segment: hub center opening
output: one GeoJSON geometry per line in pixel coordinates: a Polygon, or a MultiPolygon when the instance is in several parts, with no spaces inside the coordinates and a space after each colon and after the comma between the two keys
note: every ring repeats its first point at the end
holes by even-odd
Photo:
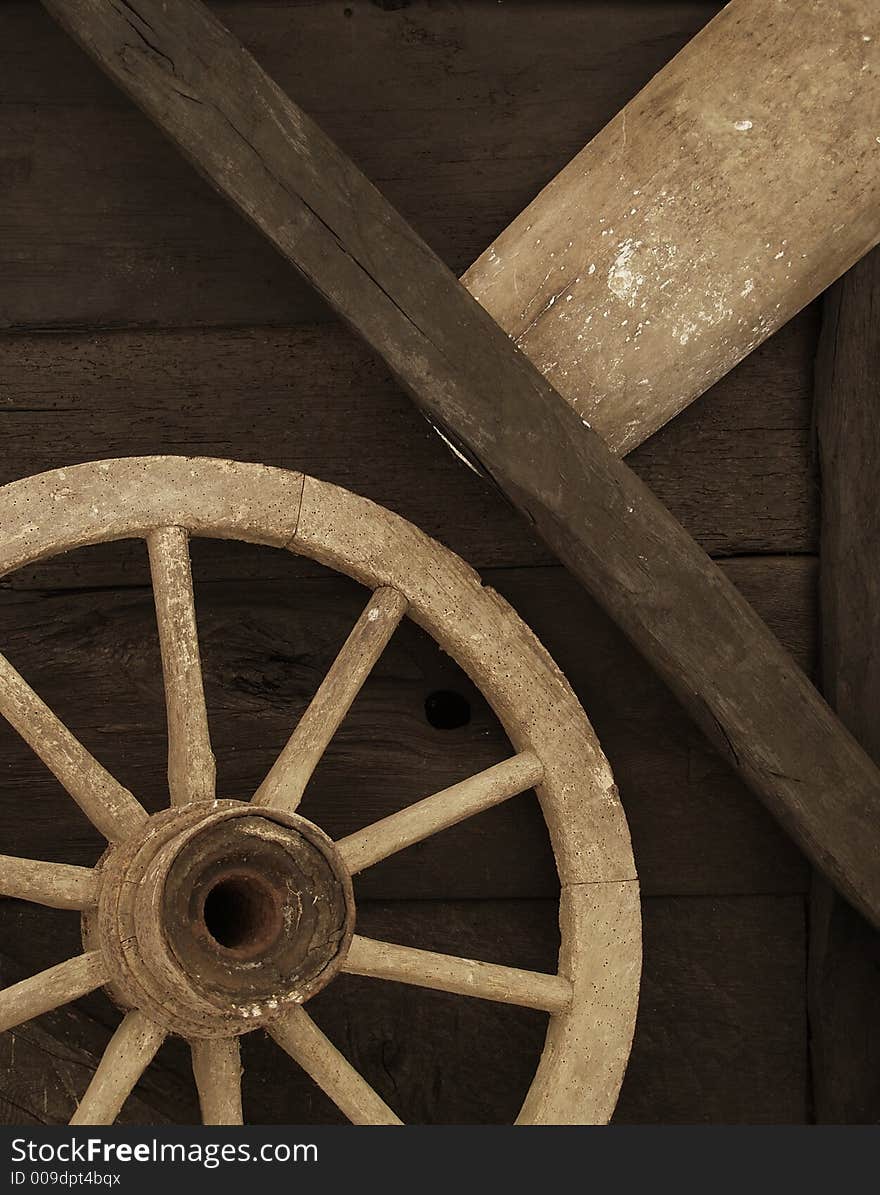
{"type": "Polygon", "coordinates": [[[206,894],[202,914],[206,931],[220,947],[241,956],[254,956],[266,950],[276,942],[283,928],[282,904],[272,887],[257,875],[243,872],[225,875],[217,880],[206,894]]]}

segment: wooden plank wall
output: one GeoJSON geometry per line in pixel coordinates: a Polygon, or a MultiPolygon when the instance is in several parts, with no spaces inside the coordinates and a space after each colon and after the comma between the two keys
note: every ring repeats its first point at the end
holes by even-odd
{"type": "MultiPolygon", "coordinates": [[[[880,584],[877,567],[880,548],[880,518],[876,498],[876,473],[880,454],[876,370],[880,344],[880,251],[875,250],[849,271],[826,297],[817,361],[814,407],[822,494],[821,562],[822,686],[827,697],[849,729],[875,760],[880,758],[880,731],[877,714],[880,680],[877,646],[880,635],[880,584]]],[[[880,934],[816,875],[810,905],[810,963],[808,983],[815,1112],[819,1123],[877,1123],[880,1118],[880,1015],[880,934]]]]}
{"type": "MultiPolygon", "coordinates": [[[[808,870],[802,858],[684,716],[664,688],[502,500],[450,455],[372,358],[66,39],[34,2],[0,3],[0,482],[84,459],[153,452],[217,455],[304,469],[389,505],[462,554],[522,612],[570,677],[613,763],[631,826],[644,895],[645,972],[637,1038],[616,1119],[646,1122],[803,1122],[812,1116],[805,989],[808,870]]],[[[238,0],[215,8],[275,77],[355,158],[454,269],[461,271],[554,173],[717,9],[697,0],[295,2],[238,0]]],[[[816,484],[810,456],[810,410],[818,312],[809,309],[629,460],[723,567],[808,671],[815,663],[816,484]]],[[[79,552],[12,576],[0,585],[0,645],[87,745],[152,809],[164,802],[164,732],[156,635],[142,544],[79,552]]],[[[248,795],[259,781],[354,620],[361,600],[356,585],[276,552],[204,542],[196,547],[195,570],[211,724],[223,794],[248,795]]],[[[375,936],[539,969],[554,965],[556,876],[535,801],[524,796],[367,873],[358,884],[360,927],[375,936]]],[[[411,1120],[494,1122],[514,1116],[538,1057],[543,1015],[344,977],[314,1001],[317,1018],[384,1097],[411,1120]]],[[[303,809],[336,836],[500,759],[506,742],[491,712],[464,676],[410,625],[399,632],[320,767],[303,809]]],[[[115,1013],[101,996],[6,1039],[0,1059],[0,1111],[8,1120],[63,1120],[115,1013]],[[53,1064],[48,1095],[42,1035],[71,1036],[70,1060],[53,1064]]],[[[101,849],[95,835],[14,734],[0,727],[0,837],[4,851],[89,863],[101,849]]],[[[245,1099],[250,1120],[304,1123],[337,1115],[269,1042],[247,1039],[245,1099]]],[[[76,946],[76,918],[5,901],[0,908],[0,980],[48,965],[76,946]]],[[[172,1042],[130,1115],[192,1118],[196,1112],[185,1052],[172,1042]]]]}

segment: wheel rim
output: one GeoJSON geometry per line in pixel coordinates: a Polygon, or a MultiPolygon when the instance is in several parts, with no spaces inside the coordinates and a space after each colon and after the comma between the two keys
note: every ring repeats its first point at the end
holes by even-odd
{"type": "Polygon", "coordinates": [[[355,1123],[401,1123],[316,1027],[301,1004],[341,970],[544,1009],[551,1014],[545,1046],[517,1124],[604,1123],[612,1113],[630,1049],[637,1001],[641,948],[638,888],[627,827],[610,770],[591,727],[562,674],[516,613],[456,556],[397,516],[356,495],[298,473],[228,461],[156,457],[97,462],[44,474],[0,488],[0,576],[37,560],[89,544],[139,536],[148,543],[166,690],[170,809],[152,816],[83,749],[4,659],[0,665],[0,711],[32,746],[111,844],[95,871],[27,860],[0,859],[0,892],[83,911],[85,954],[0,993],[0,1027],[7,1028],[103,984],[127,1011],[74,1118],[74,1123],[108,1123],[169,1031],[189,1037],[205,1123],[242,1123],[237,1035],[263,1026],[355,1123]],[[249,803],[216,799],[189,561],[189,535],[243,540],[296,552],[348,575],[373,590],[367,606],[284,749],[249,803]],[[558,974],[550,976],[382,943],[355,935],[351,876],[388,855],[533,786],[538,794],[559,871],[561,941],[558,974]],[[334,843],[295,812],[309,777],[382,650],[405,615],[422,627],[469,675],[497,714],[516,752],[512,758],[334,843]],[[325,920],[311,922],[320,947],[306,974],[278,920],[296,921],[295,943],[307,932],[290,894],[310,891],[325,920]],[[261,853],[257,868],[242,864],[241,839],[247,835],[261,853]],[[244,993],[242,951],[260,973],[244,993]],[[207,963],[213,983],[191,979],[207,963]]]}

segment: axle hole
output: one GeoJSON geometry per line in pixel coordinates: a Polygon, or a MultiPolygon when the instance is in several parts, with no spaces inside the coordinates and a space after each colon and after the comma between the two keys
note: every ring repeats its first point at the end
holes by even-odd
{"type": "Polygon", "coordinates": [[[228,875],[212,886],[205,899],[203,913],[205,926],[212,938],[225,949],[241,954],[253,955],[267,949],[279,936],[282,920],[280,908],[272,890],[255,875],[228,875]]]}
{"type": "Polygon", "coordinates": [[[437,690],[428,695],[425,701],[425,715],[430,725],[437,729],[448,730],[457,729],[469,724],[471,717],[470,702],[462,695],[452,690],[437,690]]]}

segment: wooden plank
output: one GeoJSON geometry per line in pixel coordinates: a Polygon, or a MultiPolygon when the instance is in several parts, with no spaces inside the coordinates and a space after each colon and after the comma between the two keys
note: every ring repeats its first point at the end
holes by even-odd
{"type": "MultiPolygon", "coordinates": [[[[744,896],[727,898],[651,898],[643,904],[645,955],[641,1007],[635,1044],[616,1119],[645,1122],[786,1123],[806,1120],[805,921],[801,896],[744,896]]],[[[381,1095],[418,1123],[495,1123],[512,1120],[531,1080],[544,1038],[546,1015],[535,1011],[354,976],[341,976],[309,1004],[310,1014],[381,1095]]],[[[366,935],[406,945],[534,970],[553,970],[558,946],[557,901],[361,901],[358,926],[366,935]]],[[[242,1039],[244,1118],[251,1123],[321,1123],[340,1119],[334,1108],[262,1033],[242,1039]]],[[[16,943],[34,967],[44,965],[75,940],[76,920],[9,901],[10,916],[0,919],[0,943],[16,943]]],[[[186,1045],[170,1041],[159,1056],[168,1069],[150,1068],[144,1080],[154,1082],[153,1092],[167,1091],[172,1118],[192,1124],[198,1116],[186,1045]]]]}
{"type": "MultiPolygon", "coordinates": [[[[493,0],[419,0],[389,9],[363,0],[218,4],[214,8],[285,90],[298,99],[355,158],[456,273],[466,268],[537,192],[701,26],[719,6],[699,1],[497,5],[493,0]]],[[[327,318],[327,309],[178,157],[33,2],[0,4],[0,124],[3,238],[0,242],[0,323],[10,327],[229,324],[327,318]]]]}
{"type": "Polygon", "coordinates": [[[806,923],[804,902],[796,897],[754,897],[712,900],[649,900],[643,903],[644,963],[640,1005],[633,1050],[614,1119],[616,1123],[678,1123],[769,1124],[806,1123],[810,1118],[806,1004],[803,978],[806,959],[806,923]]]}
{"type": "MultiPolygon", "coordinates": [[[[0,483],[56,467],[107,456],[172,452],[246,459],[307,472],[363,494],[403,514],[479,567],[548,563],[552,557],[506,502],[449,453],[366,349],[341,327],[258,328],[229,331],[12,336],[4,340],[0,365],[0,483]],[[260,414],[256,419],[250,403],[259,394],[260,414]]],[[[812,366],[817,325],[808,312],[721,381],[705,399],[634,453],[629,462],[708,552],[715,554],[816,551],[815,478],[810,469],[812,366]]],[[[39,585],[126,584],[146,577],[140,544],[59,558],[38,568],[39,585]]],[[[269,577],[275,555],[254,551],[253,566],[269,577]]],[[[207,566],[205,542],[194,545],[203,578],[207,566]]],[[[6,580],[17,586],[26,579],[18,574],[6,580]]]]}
{"type": "MultiPolygon", "coordinates": [[[[873,758],[880,759],[880,727],[876,721],[880,701],[880,513],[877,480],[880,463],[880,425],[877,418],[876,363],[880,349],[880,253],[876,251],[852,270],[828,297],[817,364],[816,413],[822,488],[821,598],[823,639],[822,670],[823,688],[834,708],[873,758]]],[[[811,911],[810,1004],[814,1091],[817,1120],[828,1123],[878,1123],[880,1111],[880,935],[817,876],[811,911]]]]}
{"type": "Polygon", "coordinates": [[[880,123],[880,21],[875,1],[789,6],[774,0],[733,0],[542,192],[464,275],[464,283],[550,381],[616,452],[626,453],[666,423],[880,241],[880,164],[875,137],[880,123]]]}
{"type": "MultiPolygon", "coordinates": [[[[622,636],[560,566],[548,568],[486,571],[484,578],[514,604],[561,664],[592,720],[612,764],[631,826],[642,889],[648,893],[805,892],[804,860],[622,636]]],[[[487,703],[455,665],[407,620],[403,622],[305,791],[303,812],[338,838],[496,763],[512,751],[487,703]],[[465,723],[447,729],[427,721],[433,693],[435,706],[463,705],[465,723]]],[[[363,590],[340,577],[200,584],[196,586],[209,718],[217,753],[220,796],[248,797],[261,782],[363,607],[363,590]]],[[[153,809],[168,801],[164,783],[164,710],[156,631],[148,589],[5,595],[0,603],[0,641],[94,752],[153,809]]],[[[533,797],[518,797],[364,872],[358,879],[359,898],[535,897],[556,894],[557,880],[542,820],[533,797]]],[[[99,839],[31,753],[3,726],[0,741],[6,781],[0,799],[0,828],[6,851],[91,864],[101,849],[99,839]],[[28,818],[20,818],[22,794],[27,794],[28,818]]],[[[801,557],[729,561],[724,570],[758,608],[804,669],[811,670],[816,629],[813,561],[801,557]]],[[[225,575],[232,576],[239,558],[232,552],[225,575]]]]}
{"type": "MultiPolygon", "coordinates": [[[[508,338],[356,168],[262,71],[238,41],[196,1],[169,9],[152,0],[121,12],[88,0],[45,0],[49,9],[114,78],[383,358],[428,416],[455,435],[647,656],[706,732],[725,750],[745,779],[833,882],[875,921],[880,919],[880,870],[869,838],[880,809],[880,774],[748,606],[663,507],[515,348],[508,338]]],[[[785,53],[796,53],[797,39],[788,39],[785,53]]]]}
{"type": "MultiPolygon", "coordinates": [[[[805,924],[801,899],[748,897],[724,900],[647,900],[644,905],[645,963],[642,1004],[633,1053],[615,1119],[619,1123],[797,1123],[807,1120],[806,1023],[804,1005],[805,924]]],[[[373,980],[343,976],[308,1006],[320,1025],[376,1089],[412,1123],[510,1123],[528,1087],[543,1039],[545,1015],[373,980]]],[[[555,906],[552,902],[485,902],[397,904],[361,906],[360,918],[370,934],[437,951],[457,950],[495,962],[532,967],[551,966],[556,947],[555,906]]],[[[270,1105],[270,1082],[247,1074],[250,1060],[278,1086],[278,1057],[256,1038],[245,1038],[245,1108],[258,1109],[263,1122],[315,1123],[335,1119],[333,1108],[297,1076],[285,1070],[285,1102],[270,1105]]]]}
{"type": "MultiPolygon", "coordinates": [[[[98,1059],[66,1038],[58,1038],[43,1028],[42,1021],[27,1024],[0,1036],[0,1109],[6,1102],[6,1109],[0,1113],[0,1124],[22,1124],[29,1115],[38,1124],[67,1124],[96,1067],[98,1059]]],[[[165,1102],[150,1104],[137,1092],[128,1100],[119,1119],[120,1124],[173,1124],[172,1114],[183,1102],[179,1097],[170,1105],[165,1090],[165,1102]]],[[[75,1013],[60,1024],[64,1031],[75,1031],[78,1027],[75,1013]]]]}

